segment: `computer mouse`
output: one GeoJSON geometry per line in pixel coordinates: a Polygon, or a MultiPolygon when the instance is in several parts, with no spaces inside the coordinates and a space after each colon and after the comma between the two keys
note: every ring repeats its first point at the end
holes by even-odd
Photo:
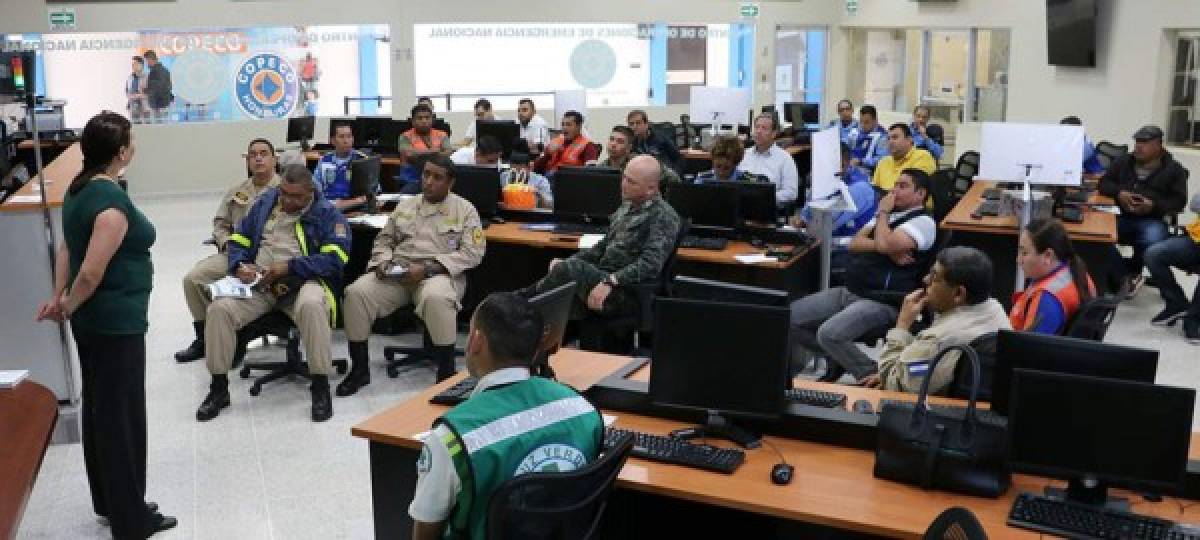
{"type": "Polygon", "coordinates": [[[751,245],[756,248],[763,248],[767,247],[766,242],[760,238],[753,238],[749,241],[751,245]]]}
{"type": "Polygon", "coordinates": [[[771,471],[771,479],[774,484],[781,485],[786,485],[790,483],[794,469],[792,465],[784,463],[779,463],[774,465],[771,471]]]}
{"type": "Polygon", "coordinates": [[[852,406],[852,411],[855,412],[865,414],[871,414],[875,411],[871,402],[865,399],[859,399],[854,402],[852,406]]]}

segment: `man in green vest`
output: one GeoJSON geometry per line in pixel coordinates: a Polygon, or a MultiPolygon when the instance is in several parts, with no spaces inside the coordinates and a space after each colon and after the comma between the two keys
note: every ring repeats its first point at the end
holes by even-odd
{"type": "Polygon", "coordinates": [[[530,376],[529,367],[544,332],[542,317],[524,298],[512,292],[491,293],[476,309],[470,324],[465,360],[470,375],[480,380],[470,398],[441,417],[427,437],[417,463],[418,477],[414,498],[408,510],[414,521],[413,539],[422,540],[457,537],[484,539],[487,513],[492,493],[502,484],[514,476],[530,472],[563,472],[581,468],[596,458],[602,445],[603,423],[599,411],[573,390],[552,380],[530,376]]]}

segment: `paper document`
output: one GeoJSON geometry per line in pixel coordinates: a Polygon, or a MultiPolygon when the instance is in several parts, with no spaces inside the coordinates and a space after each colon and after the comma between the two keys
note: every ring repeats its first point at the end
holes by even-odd
{"type": "Polygon", "coordinates": [[[245,284],[238,278],[234,276],[228,276],[209,285],[210,294],[212,298],[232,297],[237,298],[251,298],[253,295],[253,285],[259,281],[258,277],[253,284],[245,284]]]}
{"type": "Polygon", "coordinates": [[[618,416],[606,414],[602,414],[602,419],[604,427],[611,427],[615,422],[618,416]]]}
{"type": "Polygon", "coordinates": [[[9,197],[6,202],[17,203],[39,203],[43,200],[41,195],[14,195],[9,197]]]}
{"type": "Polygon", "coordinates": [[[14,387],[29,376],[29,370],[0,370],[0,389],[9,389],[14,387]]]}
{"type": "Polygon", "coordinates": [[[527,223],[520,226],[521,229],[526,230],[537,231],[552,232],[555,230],[556,224],[554,223],[527,223]]]}
{"type": "Polygon", "coordinates": [[[352,224],[363,225],[378,229],[381,229],[386,226],[388,220],[388,216],[384,214],[366,214],[363,215],[347,218],[347,221],[352,224]]]}
{"type": "Polygon", "coordinates": [[[581,249],[588,249],[596,245],[604,238],[605,234],[583,234],[579,239],[578,247],[581,249]]]}
{"type": "Polygon", "coordinates": [[[412,197],[415,195],[409,195],[398,193],[382,193],[376,196],[376,200],[381,203],[391,202],[395,202],[407,199],[412,197]]]}
{"type": "Polygon", "coordinates": [[[756,254],[751,254],[735,255],[735,259],[739,262],[745,264],[755,264],[765,262],[776,262],[775,258],[762,254],[754,253],[756,254]]]}
{"type": "Polygon", "coordinates": [[[1090,206],[1094,210],[1102,212],[1106,212],[1115,215],[1121,215],[1121,211],[1119,207],[1115,205],[1098,205],[1094,204],[1090,206]]]}

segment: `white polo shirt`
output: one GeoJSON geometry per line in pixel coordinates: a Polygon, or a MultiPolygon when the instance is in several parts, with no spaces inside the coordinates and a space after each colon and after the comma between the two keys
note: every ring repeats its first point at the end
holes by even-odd
{"type": "Polygon", "coordinates": [[[521,125],[518,119],[519,133],[520,138],[524,139],[530,143],[531,148],[538,143],[544,144],[549,142],[549,135],[547,125],[544,119],[539,115],[535,113],[527,125],[521,125]]]}
{"type": "Polygon", "coordinates": [[[738,168],[753,174],[765,176],[776,185],[776,201],[778,205],[782,205],[794,202],[798,199],[798,172],[793,157],[784,150],[773,143],[766,152],[759,152],[756,147],[748,148],[738,168]]]}

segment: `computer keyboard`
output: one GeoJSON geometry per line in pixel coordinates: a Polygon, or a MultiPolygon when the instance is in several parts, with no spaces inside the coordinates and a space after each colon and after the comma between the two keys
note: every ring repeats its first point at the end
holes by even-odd
{"type": "MultiPolygon", "coordinates": [[[[928,404],[929,408],[933,411],[941,415],[954,418],[961,419],[965,418],[966,407],[956,405],[928,404]]],[[[988,409],[978,409],[977,407],[976,412],[977,418],[982,421],[998,424],[1007,424],[1007,418],[988,409]]],[[[881,410],[887,404],[912,404],[916,401],[911,401],[892,399],[880,399],[878,410],[881,410]]]]}
{"type": "Polygon", "coordinates": [[[703,444],[695,444],[681,439],[613,428],[608,428],[605,433],[604,448],[609,449],[615,445],[618,439],[626,433],[632,433],[634,437],[634,444],[631,455],[640,458],[728,474],[732,474],[744,461],[745,455],[741,450],[719,448],[703,444]]]}
{"type": "Polygon", "coordinates": [[[982,197],[986,200],[999,200],[1003,198],[1004,190],[999,188],[988,188],[983,191],[982,197]]]}
{"type": "Polygon", "coordinates": [[[567,234],[605,234],[608,229],[607,225],[568,222],[562,222],[555,225],[554,230],[556,233],[567,234]]]}
{"type": "Polygon", "coordinates": [[[1095,538],[1099,539],[1120,538],[1184,540],[1200,539],[1200,528],[1179,524],[1163,519],[1053,499],[1028,493],[1021,493],[1014,502],[1007,520],[1007,525],[1070,538],[1095,538]]]}
{"type": "Polygon", "coordinates": [[[978,206],[975,213],[982,216],[996,216],[999,214],[1000,206],[1000,201],[996,200],[983,200],[978,206]]]}
{"type": "Polygon", "coordinates": [[[433,404],[448,405],[456,405],[468,399],[478,383],[478,379],[472,377],[468,377],[442,391],[438,394],[430,398],[429,402],[433,404]]]}
{"type": "Polygon", "coordinates": [[[684,238],[680,245],[681,248],[690,248],[706,250],[720,251],[725,249],[728,244],[728,239],[724,238],[702,237],[687,235],[684,238]]]}
{"type": "Polygon", "coordinates": [[[800,404],[826,408],[841,408],[847,400],[846,394],[801,388],[794,388],[786,391],[786,397],[788,401],[800,404]]]}
{"type": "Polygon", "coordinates": [[[1083,212],[1081,208],[1077,206],[1064,206],[1060,212],[1062,221],[1070,223],[1082,223],[1084,220],[1083,212]]]}

